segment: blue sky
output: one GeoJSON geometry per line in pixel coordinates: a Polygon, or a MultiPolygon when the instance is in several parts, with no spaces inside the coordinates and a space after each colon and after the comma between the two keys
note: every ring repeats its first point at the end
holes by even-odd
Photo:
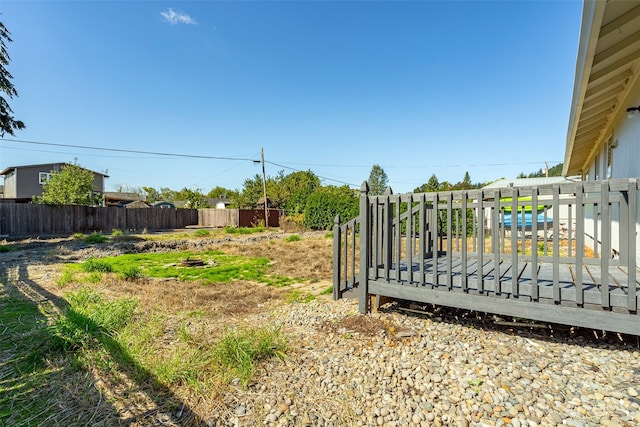
{"type": "Polygon", "coordinates": [[[11,102],[16,118],[23,120],[28,128],[6,138],[45,143],[224,158],[188,158],[0,141],[0,167],[66,161],[97,171],[108,170],[107,191],[120,186],[210,190],[216,186],[241,190],[244,180],[260,173],[260,149],[264,148],[267,175],[309,169],[324,179],[323,184],[362,184],[375,163],[383,167],[395,192],[407,192],[424,183],[435,173],[440,181],[460,182],[467,170],[475,183],[528,173],[563,161],[575,68],[582,4],[578,1],[452,1],[448,2],[296,1],[0,1],[1,18],[12,34],[10,71],[19,96],[11,102]]]}

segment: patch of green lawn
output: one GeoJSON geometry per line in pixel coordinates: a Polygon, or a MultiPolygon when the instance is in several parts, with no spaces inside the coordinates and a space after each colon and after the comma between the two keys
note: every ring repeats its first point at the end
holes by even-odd
{"type": "MultiPolygon", "coordinates": [[[[241,280],[252,281],[274,286],[286,286],[294,283],[295,279],[282,276],[267,274],[269,259],[263,257],[255,258],[232,255],[228,255],[220,251],[193,252],[185,251],[181,252],[151,253],[128,254],[100,259],[100,266],[109,266],[102,271],[110,271],[124,276],[135,267],[141,276],[153,278],[174,278],[180,280],[200,280],[206,283],[229,283],[235,280],[241,280]],[[198,259],[204,262],[203,266],[194,267],[181,265],[182,261],[198,259]]],[[[78,265],[74,264],[67,267],[71,271],[86,271],[85,263],[78,265]]],[[[87,260],[95,265],[95,261],[87,260]]]]}

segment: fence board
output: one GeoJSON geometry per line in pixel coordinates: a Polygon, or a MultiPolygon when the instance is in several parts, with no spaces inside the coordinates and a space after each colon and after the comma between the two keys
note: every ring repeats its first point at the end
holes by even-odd
{"type": "Polygon", "coordinates": [[[128,209],[113,207],[57,206],[1,202],[0,207],[0,234],[11,236],[28,236],[54,234],[68,234],[78,232],[110,232],[115,229],[124,230],[151,230],[174,229],[198,224],[198,211],[190,209],[154,209],[148,208],[128,209]]]}

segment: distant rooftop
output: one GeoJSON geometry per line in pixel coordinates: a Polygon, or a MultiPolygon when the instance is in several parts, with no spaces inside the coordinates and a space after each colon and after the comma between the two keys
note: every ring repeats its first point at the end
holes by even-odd
{"type": "Polygon", "coordinates": [[[581,181],[580,176],[565,177],[559,176],[557,177],[546,177],[526,178],[504,179],[500,179],[483,187],[484,189],[499,188],[520,187],[537,186],[581,181]]]}

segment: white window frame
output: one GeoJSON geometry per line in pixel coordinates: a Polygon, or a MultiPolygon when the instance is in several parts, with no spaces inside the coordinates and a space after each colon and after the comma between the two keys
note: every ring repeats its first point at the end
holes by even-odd
{"type": "Polygon", "coordinates": [[[51,173],[43,172],[39,172],[39,184],[43,185],[46,184],[49,180],[51,176],[51,173]]]}

